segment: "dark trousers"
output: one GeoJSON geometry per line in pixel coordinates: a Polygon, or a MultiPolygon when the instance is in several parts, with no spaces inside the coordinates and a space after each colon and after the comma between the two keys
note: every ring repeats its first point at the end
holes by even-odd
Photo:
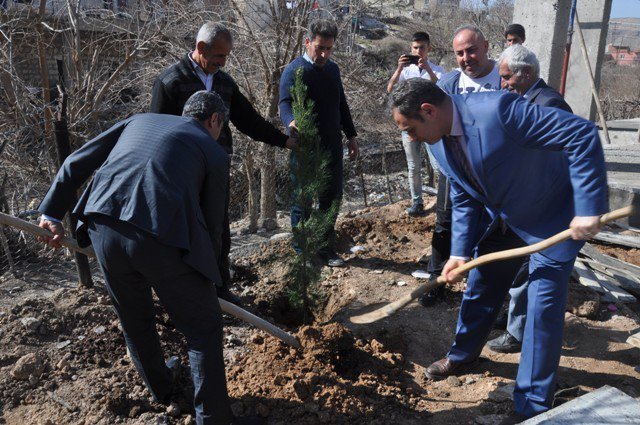
{"type": "Polygon", "coordinates": [[[229,286],[231,280],[230,271],[230,260],[229,258],[231,246],[230,223],[229,215],[230,195],[230,189],[227,188],[225,203],[225,210],[224,221],[222,225],[221,244],[221,249],[220,256],[218,260],[219,272],[222,279],[222,286],[229,286]]]}
{"type": "MultiPolygon", "coordinates": [[[[529,278],[526,320],[520,360],[514,393],[516,412],[529,417],[549,409],[553,401],[557,370],[560,358],[568,282],[575,258],[566,262],[560,262],[536,253],[529,258],[529,278]]],[[[477,268],[470,272],[465,293],[461,304],[455,340],[447,356],[453,361],[468,362],[478,357],[485,343],[497,315],[516,275],[527,261],[526,257],[491,263],[477,268]]],[[[505,249],[515,248],[525,244],[509,230],[504,234],[498,229],[478,244],[476,255],[478,256],[505,249]]]]}
{"type": "Polygon", "coordinates": [[[155,324],[152,289],[156,294],[177,328],[186,338],[192,378],[195,387],[194,400],[197,424],[229,424],[233,418],[227,391],[222,345],[223,323],[215,287],[200,274],[184,263],[180,249],[161,244],[148,234],[129,224],[99,215],[90,217],[88,231],[110,295],[124,332],[124,338],[134,365],[156,401],[165,403],[169,400],[173,385],[171,373],[166,366],[155,324]]]}
{"type": "MultiPolygon", "coordinates": [[[[329,179],[325,189],[319,194],[318,201],[318,207],[320,211],[328,211],[334,202],[341,203],[343,192],[343,170],[342,147],[338,146],[330,151],[330,160],[328,165],[329,179]]],[[[299,205],[293,202],[290,215],[292,228],[296,227],[301,220],[309,218],[311,211],[312,205],[299,205]]],[[[333,224],[327,231],[325,235],[326,247],[319,253],[324,256],[332,256],[335,252],[335,223],[337,219],[337,210],[331,219],[333,224]]],[[[290,156],[290,164],[293,166],[297,161],[296,155],[293,151],[290,156]]],[[[294,188],[297,183],[296,177],[292,171],[290,176],[294,188]]],[[[294,249],[299,253],[299,249],[294,243],[294,249]]]]}
{"type": "Polygon", "coordinates": [[[439,178],[437,191],[436,210],[436,221],[432,239],[432,252],[428,266],[427,271],[433,275],[439,276],[450,255],[451,245],[452,213],[452,207],[450,197],[450,184],[447,177],[443,173],[438,172],[439,178]]]}

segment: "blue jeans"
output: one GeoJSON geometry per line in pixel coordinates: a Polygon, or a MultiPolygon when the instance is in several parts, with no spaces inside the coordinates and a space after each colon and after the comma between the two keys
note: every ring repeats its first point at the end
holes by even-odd
{"type": "Polygon", "coordinates": [[[509,292],[510,298],[508,313],[507,331],[520,342],[522,342],[525,328],[528,299],[529,275],[529,263],[528,258],[518,272],[509,292]]]}
{"type": "MultiPolygon", "coordinates": [[[[421,172],[422,156],[421,151],[422,147],[422,143],[412,141],[406,132],[401,132],[402,142],[406,158],[408,173],[409,188],[413,205],[417,203],[421,204],[423,203],[422,194],[422,177],[421,172]]],[[[434,161],[435,161],[430,154],[428,149],[425,145],[425,150],[427,151],[431,167],[435,170],[434,161]]]]}
{"type": "Polygon", "coordinates": [[[408,173],[409,188],[413,205],[417,203],[421,204],[423,203],[422,194],[422,188],[421,165],[422,156],[420,151],[422,147],[420,143],[411,141],[407,133],[403,131],[402,134],[402,142],[406,158],[408,173]]]}
{"type": "Polygon", "coordinates": [[[125,339],[133,363],[155,400],[162,403],[168,403],[173,389],[172,376],[164,361],[164,357],[156,327],[152,289],[155,293],[176,327],[186,338],[192,378],[194,385],[194,404],[197,425],[229,424],[233,419],[227,392],[222,343],[223,321],[214,285],[185,263],[180,249],[161,244],[154,238],[130,224],[99,215],[94,215],[90,217],[88,231],[106,282],[107,288],[122,326],[125,339]]]}

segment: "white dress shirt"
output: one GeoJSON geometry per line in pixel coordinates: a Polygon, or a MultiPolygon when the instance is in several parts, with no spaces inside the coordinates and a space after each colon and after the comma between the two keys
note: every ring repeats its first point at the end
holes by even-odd
{"type": "Polygon", "coordinates": [[[204,84],[207,91],[212,91],[213,78],[217,71],[213,73],[207,73],[201,68],[199,64],[192,59],[192,51],[188,56],[191,63],[197,75],[204,84]]]}

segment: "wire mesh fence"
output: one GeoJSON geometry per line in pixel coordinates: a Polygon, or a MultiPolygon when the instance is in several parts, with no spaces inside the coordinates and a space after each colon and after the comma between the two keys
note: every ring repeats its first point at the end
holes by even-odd
{"type": "MultiPolygon", "coordinates": [[[[407,174],[407,163],[399,132],[396,140],[375,140],[359,138],[360,154],[356,161],[349,160],[346,148],[344,149],[343,198],[340,212],[354,211],[368,206],[379,206],[411,199],[407,174]]],[[[243,162],[244,158],[242,150],[237,149],[232,158],[231,171],[231,191],[230,216],[232,221],[245,220],[249,213],[249,184],[243,162]]],[[[274,163],[270,165],[275,169],[276,183],[274,190],[278,211],[281,216],[288,213],[291,203],[292,189],[289,172],[289,151],[277,148],[274,163]]],[[[421,156],[422,188],[424,193],[433,193],[428,187],[435,186],[430,176],[429,164],[425,148],[420,145],[421,156]]],[[[259,186],[260,176],[256,174],[257,184],[259,186]]]]}
{"type": "MultiPolygon", "coordinates": [[[[71,254],[68,250],[55,251],[38,242],[33,235],[9,226],[0,226],[0,283],[0,287],[10,295],[25,290],[24,284],[27,283],[34,288],[42,288],[55,289],[62,284],[74,283],[78,281],[75,263],[71,254]]],[[[37,225],[40,215],[37,208],[50,184],[50,174],[46,171],[47,167],[35,167],[28,161],[23,161],[11,145],[5,144],[4,154],[0,163],[2,187],[0,185],[0,203],[2,212],[9,215],[37,225]]],[[[39,158],[42,164],[49,162],[46,154],[39,158]]],[[[97,270],[97,265],[92,263],[92,269],[97,270]]]]}

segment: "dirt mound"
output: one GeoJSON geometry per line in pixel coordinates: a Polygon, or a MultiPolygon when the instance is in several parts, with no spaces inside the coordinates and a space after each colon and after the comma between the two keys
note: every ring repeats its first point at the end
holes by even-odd
{"type": "Polygon", "coordinates": [[[246,356],[230,369],[228,376],[231,396],[239,397],[250,392],[255,396],[233,406],[237,413],[259,413],[278,423],[283,423],[289,420],[297,424],[338,423],[391,423],[392,418],[418,418],[428,414],[421,399],[424,393],[403,371],[405,363],[403,354],[389,351],[378,340],[367,341],[355,338],[352,333],[340,325],[334,323],[319,327],[303,327],[296,335],[304,349],[298,350],[286,346],[272,338],[253,337],[251,354],[246,356]]]}
{"type": "Polygon", "coordinates": [[[15,374],[2,374],[0,381],[5,410],[16,409],[6,417],[8,423],[65,423],[112,423],[119,417],[135,417],[146,411],[158,412],[165,410],[164,406],[157,405],[150,400],[148,392],[144,389],[127,355],[122,335],[108,298],[90,291],[61,289],[55,292],[52,298],[28,299],[12,308],[9,313],[0,319],[2,353],[0,355],[1,365],[13,371],[21,360],[33,356],[37,357],[44,367],[38,369],[34,368],[23,371],[24,379],[16,379],[15,374]],[[18,408],[27,406],[39,407],[35,409],[18,408]]]}
{"type": "Polygon", "coordinates": [[[410,217],[403,211],[410,203],[403,202],[379,208],[369,208],[349,213],[337,223],[338,240],[342,242],[342,248],[347,254],[353,245],[364,247],[368,258],[376,257],[389,261],[414,261],[416,252],[420,253],[430,246],[431,236],[435,223],[435,215],[429,210],[435,206],[435,199],[427,205],[426,212],[420,217],[410,217]],[[406,247],[411,247],[410,251],[406,247]]]}

